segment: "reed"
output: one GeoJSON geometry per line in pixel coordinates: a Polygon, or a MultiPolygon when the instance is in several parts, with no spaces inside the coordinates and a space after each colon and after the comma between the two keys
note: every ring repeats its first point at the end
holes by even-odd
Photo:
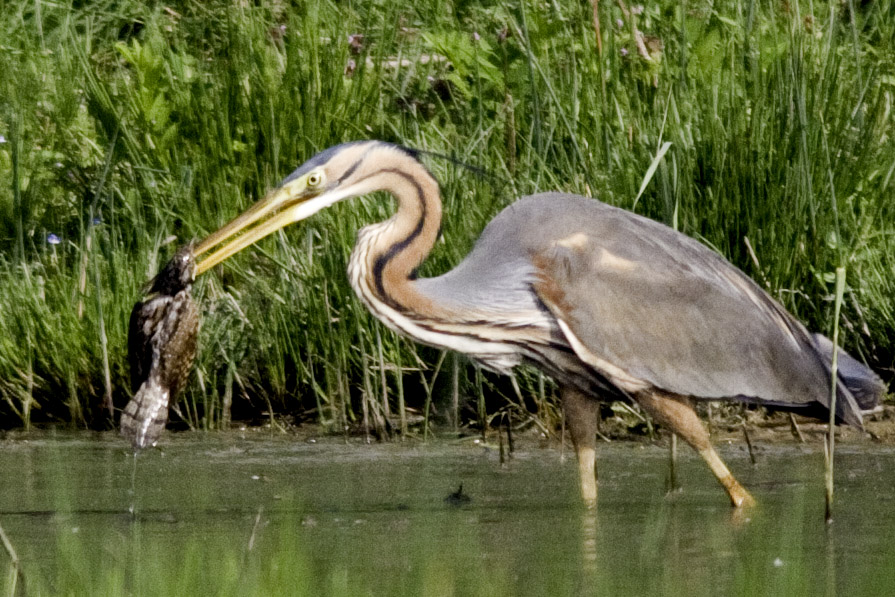
{"type": "MultiPolygon", "coordinates": [[[[165,8],[133,1],[92,3],[90,8],[12,0],[0,22],[0,224],[0,427],[51,421],[94,427],[109,425],[104,399],[120,407],[127,399],[126,322],[139,289],[179,242],[206,235],[252,202],[314,152],[344,140],[376,137],[459,157],[493,174],[482,178],[434,157],[427,162],[444,186],[444,239],[420,274],[435,275],[460,262],[490,217],[520,194],[555,188],[591,195],[668,223],[716,248],[752,276],[812,329],[831,328],[837,266],[849,268],[843,293],[841,340],[847,349],[878,367],[891,367],[895,346],[895,202],[895,137],[893,123],[895,11],[891,0],[864,4],[724,0],[686,8],[670,0],[649,4],[634,22],[613,2],[598,4],[602,51],[597,48],[592,5],[524,2],[459,5],[447,13],[435,3],[313,3],[288,10],[283,3],[174,5],[165,8]],[[649,61],[638,51],[636,31],[643,31],[649,61]]],[[[441,353],[397,339],[358,306],[343,272],[358,227],[390,215],[390,201],[376,197],[335,208],[246,252],[200,282],[195,292],[205,311],[197,369],[179,409],[184,427],[217,428],[232,420],[313,419],[336,430],[363,425],[363,413],[397,417],[397,429],[408,431],[410,408],[447,420],[483,421],[514,394],[506,380],[476,373],[464,359],[447,375],[436,375],[441,353]]],[[[555,426],[555,400],[534,373],[519,375],[521,395],[555,426]]]]}
{"type": "MultiPolygon", "coordinates": [[[[838,350],[834,349],[832,358],[831,375],[830,415],[824,448],[825,462],[825,521],[829,524],[833,519],[834,485],[835,428],[835,419],[838,379],[837,373],[838,367],[838,350]]],[[[836,271],[835,315],[833,323],[833,331],[831,336],[835,345],[839,335],[839,327],[838,318],[843,300],[846,276],[846,269],[840,266],[836,271]]]]}

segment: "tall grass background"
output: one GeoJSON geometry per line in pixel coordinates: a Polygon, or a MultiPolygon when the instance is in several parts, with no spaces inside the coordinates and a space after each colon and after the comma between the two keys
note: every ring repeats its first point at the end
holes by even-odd
{"type": "MultiPolygon", "coordinates": [[[[128,397],[126,342],[127,317],[144,284],[180,243],[208,234],[249,205],[315,152],[345,140],[377,138],[451,155],[491,172],[483,177],[434,157],[426,162],[441,181],[445,205],[444,238],[420,273],[435,276],[459,262],[490,218],[521,194],[554,189],[586,194],[665,222],[711,246],[749,274],[812,330],[831,330],[836,267],[847,271],[840,334],[844,346],[891,381],[895,356],[895,1],[777,1],[660,2],[629,8],[605,0],[598,4],[599,44],[590,2],[363,2],[155,3],[101,0],[86,5],[25,0],[5,3],[0,28],[0,427],[16,427],[49,420],[99,428],[109,425],[108,401],[120,406],[128,397]]],[[[401,339],[373,319],[354,298],[343,271],[358,227],[387,217],[393,207],[385,195],[343,204],[261,243],[198,281],[195,292],[204,314],[196,371],[178,406],[180,421],[193,428],[226,427],[232,419],[281,423],[309,419],[339,430],[357,426],[408,428],[417,412],[437,421],[456,422],[451,399],[457,397],[460,420],[485,421],[499,410],[530,416],[547,428],[556,421],[552,387],[533,370],[520,370],[518,394],[509,380],[477,372],[467,361],[401,339]]]]}

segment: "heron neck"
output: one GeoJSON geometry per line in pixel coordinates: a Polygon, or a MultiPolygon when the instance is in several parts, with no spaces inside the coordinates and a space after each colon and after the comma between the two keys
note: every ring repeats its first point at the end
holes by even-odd
{"type": "Polygon", "coordinates": [[[377,315],[382,316],[381,304],[405,315],[429,318],[444,315],[439,307],[419,290],[414,283],[415,271],[430,253],[439,234],[442,215],[442,205],[437,181],[420,163],[408,156],[407,160],[397,166],[384,169],[377,175],[382,179],[379,188],[392,194],[398,202],[397,212],[388,220],[366,227],[359,232],[357,243],[351,257],[349,275],[353,288],[377,315]]]}

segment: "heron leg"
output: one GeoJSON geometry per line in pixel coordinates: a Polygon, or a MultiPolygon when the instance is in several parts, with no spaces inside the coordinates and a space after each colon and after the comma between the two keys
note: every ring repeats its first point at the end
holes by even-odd
{"type": "Polygon", "coordinates": [[[754,504],[754,500],[741,484],[735,479],[712,446],[709,435],[693,408],[690,400],[685,397],[653,391],[640,393],[635,396],[636,401],[658,422],[672,432],[676,433],[695,449],[708,465],[717,479],[727,492],[734,507],[740,507],[754,504]]]}
{"type": "Polygon", "coordinates": [[[596,506],[597,494],[597,474],[595,453],[596,439],[596,427],[599,402],[589,397],[575,388],[566,386],[561,389],[563,409],[567,423],[577,456],[580,486],[582,497],[587,507],[592,508],[596,506]]]}

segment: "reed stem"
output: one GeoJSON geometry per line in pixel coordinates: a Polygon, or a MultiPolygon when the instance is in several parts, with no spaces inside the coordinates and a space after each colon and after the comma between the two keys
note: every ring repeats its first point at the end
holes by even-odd
{"type": "Polygon", "coordinates": [[[832,339],[833,343],[833,348],[831,370],[831,390],[827,436],[824,453],[825,457],[825,521],[829,524],[833,519],[834,479],[835,431],[837,392],[839,386],[838,373],[838,362],[839,320],[841,307],[844,295],[846,272],[845,267],[836,267],[836,285],[832,339]]]}

